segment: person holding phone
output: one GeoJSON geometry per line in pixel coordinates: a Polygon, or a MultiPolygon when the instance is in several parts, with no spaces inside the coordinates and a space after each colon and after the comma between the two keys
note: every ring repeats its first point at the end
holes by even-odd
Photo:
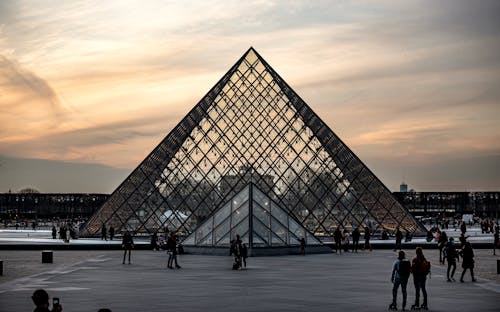
{"type": "Polygon", "coordinates": [[[48,293],[44,290],[42,289],[38,289],[33,293],[32,298],[33,301],[36,307],[33,312],[62,312],[62,306],[60,303],[59,298],[55,297],[53,299],[52,310],[49,310],[49,297],[48,293]]]}

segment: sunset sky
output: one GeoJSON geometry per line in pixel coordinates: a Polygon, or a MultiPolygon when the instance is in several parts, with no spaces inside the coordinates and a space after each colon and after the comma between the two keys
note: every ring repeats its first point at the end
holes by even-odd
{"type": "Polygon", "coordinates": [[[24,187],[34,187],[43,192],[112,192],[118,185],[203,96],[249,47],[253,46],[327,124],[391,190],[396,190],[403,179],[415,190],[426,191],[500,190],[500,1],[390,1],[274,1],[270,0],[240,1],[4,1],[0,2],[0,192],[17,191],[24,187]]]}

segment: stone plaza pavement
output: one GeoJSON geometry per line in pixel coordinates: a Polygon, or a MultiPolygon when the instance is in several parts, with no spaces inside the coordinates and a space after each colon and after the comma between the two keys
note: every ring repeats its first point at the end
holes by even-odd
{"type": "MultiPolygon", "coordinates": [[[[364,251],[356,254],[352,253],[248,258],[247,270],[231,271],[232,258],[221,256],[181,255],[178,259],[183,269],[171,270],[166,268],[167,255],[163,252],[144,250],[133,251],[132,264],[121,264],[121,251],[54,251],[54,264],[41,264],[41,251],[24,251],[0,250],[0,257],[4,262],[4,275],[0,277],[0,311],[31,311],[33,307],[30,297],[34,289],[45,288],[51,296],[59,297],[65,312],[96,311],[104,306],[114,311],[321,311],[386,311],[391,299],[390,271],[396,253],[389,250],[364,251]]],[[[496,257],[491,255],[491,251],[476,250],[478,262],[488,263],[477,283],[470,282],[470,275],[466,274],[466,283],[446,283],[445,278],[445,268],[436,262],[437,250],[426,250],[426,254],[432,262],[432,274],[428,282],[429,306],[431,311],[499,311],[500,285],[496,280],[496,257]],[[490,260],[481,261],[483,257],[490,260]]],[[[414,289],[410,280],[407,309],[414,301],[414,289]]],[[[458,281],[461,267],[455,277],[458,281]]],[[[400,309],[401,301],[400,296],[397,304],[400,309]]],[[[406,251],[412,256],[414,251],[406,251]]]]}

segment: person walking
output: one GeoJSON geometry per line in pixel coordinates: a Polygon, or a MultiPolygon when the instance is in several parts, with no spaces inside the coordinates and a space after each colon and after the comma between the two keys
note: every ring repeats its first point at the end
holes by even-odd
{"type": "Polygon", "coordinates": [[[413,274],[413,278],[415,289],[415,303],[411,306],[411,310],[418,309],[428,310],[428,304],[426,288],[426,278],[430,271],[430,262],[428,262],[424,255],[421,247],[416,247],[416,255],[412,261],[411,271],[413,274]],[[423,302],[420,307],[420,291],[422,291],[423,298],[423,302]]]}
{"type": "Polygon", "coordinates": [[[371,238],[370,230],[368,226],[367,225],[364,229],[364,240],[365,240],[364,244],[364,248],[365,250],[368,249],[371,251],[372,251],[372,248],[370,242],[370,236],[371,238]]]}
{"type": "Polygon", "coordinates": [[[246,260],[248,256],[248,249],[246,244],[244,243],[242,243],[241,256],[242,254],[243,267],[246,268],[247,264],[246,265],[246,260]]]}
{"type": "Polygon", "coordinates": [[[391,282],[393,283],[392,294],[392,302],[389,307],[390,310],[397,310],[397,294],[399,286],[401,286],[402,296],[402,310],[405,310],[407,299],[407,284],[411,271],[411,264],[409,260],[405,259],[405,251],[400,250],[398,254],[398,259],[394,262],[392,267],[391,282]]]}
{"type": "Polygon", "coordinates": [[[128,251],[128,264],[131,264],[131,251],[134,246],[134,244],[132,236],[128,230],[127,230],[123,237],[122,242],[122,248],[124,249],[123,260],[122,264],[125,264],[125,261],[127,253],[128,251]]]}
{"type": "Polygon", "coordinates": [[[454,276],[453,278],[456,268],[456,262],[459,258],[458,252],[457,251],[454,245],[454,238],[450,237],[448,243],[447,241],[446,246],[444,249],[444,254],[443,258],[446,258],[447,264],[448,262],[447,273],[447,280],[448,282],[455,281],[454,276]],[[451,276],[450,273],[450,269],[451,271],[451,276]]]}
{"type": "Polygon", "coordinates": [[[396,229],[395,238],[396,239],[394,251],[399,250],[401,250],[401,246],[403,235],[401,231],[400,230],[399,225],[396,229]]]}
{"type": "Polygon", "coordinates": [[[356,227],[352,233],[352,237],[353,243],[352,251],[357,253],[358,252],[359,244],[360,233],[358,228],[356,227]]]}
{"type": "Polygon", "coordinates": [[[445,258],[443,255],[443,250],[446,245],[448,242],[448,240],[446,232],[444,231],[445,230],[441,231],[438,241],[439,259],[440,264],[444,264],[445,262],[445,258]]]}
{"type": "Polygon", "coordinates": [[[461,275],[460,282],[464,282],[463,278],[464,278],[465,273],[469,268],[471,274],[472,282],[476,282],[476,280],[474,277],[474,253],[471,245],[470,242],[466,242],[464,246],[461,251],[462,259],[462,265],[463,271],[461,275]]]}
{"type": "Polygon", "coordinates": [[[168,238],[166,246],[167,248],[167,252],[169,255],[167,266],[168,268],[173,269],[174,269],[173,265],[175,261],[175,267],[176,269],[180,269],[181,267],[182,266],[178,265],[177,258],[177,237],[175,232],[170,232],[169,238],[168,238]]]}
{"type": "Polygon", "coordinates": [[[342,234],[339,227],[337,227],[333,234],[334,238],[335,246],[336,253],[341,254],[342,248],[342,234]]]}

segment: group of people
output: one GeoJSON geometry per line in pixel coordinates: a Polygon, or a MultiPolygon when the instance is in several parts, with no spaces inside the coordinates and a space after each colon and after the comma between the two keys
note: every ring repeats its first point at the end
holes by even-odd
{"type": "Polygon", "coordinates": [[[428,310],[427,300],[426,281],[427,277],[430,273],[430,262],[425,257],[421,247],[417,247],[415,256],[411,262],[407,259],[404,251],[400,250],[398,254],[398,259],[393,263],[391,277],[391,282],[393,283],[392,294],[393,299],[389,307],[390,310],[397,310],[397,293],[400,286],[401,286],[403,300],[402,301],[402,309],[405,309],[407,301],[407,285],[410,275],[413,274],[413,279],[415,290],[415,301],[411,308],[412,309],[419,309],[428,310]],[[423,300],[422,305],[420,305],[420,292],[422,292],[423,300]]]}
{"type": "MultiPolygon", "coordinates": [[[[352,237],[352,252],[358,252],[358,249],[361,249],[359,242],[361,235],[359,228],[355,228],[351,234],[345,229],[341,232],[340,228],[336,228],[333,234],[335,250],[336,253],[341,254],[343,249],[345,253],[348,252],[350,248],[350,237],[352,237]]],[[[371,244],[370,245],[371,234],[369,228],[365,226],[364,231],[364,244],[363,248],[372,251],[371,244]]]]}
{"type": "Polygon", "coordinates": [[[236,235],[236,239],[232,240],[230,244],[230,256],[234,256],[234,260],[232,268],[233,270],[237,270],[241,269],[246,268],[246,262],[248,255],[248,248],[246,244],[242,242],[240,235],[236,235]]]}
{"type": "Polygon", "coordinates": [[[59,239],[63,240],[65,242],[69,242],[71,238],[72,239],[76,239],[77,237],[77,230],[75,229],[75,225],[71,223],[64,223],[59,226],[59,230],[57,229],[55,225],[53,225],[51,231],[52,237],[53,239],[57,239],[57,234],[59,234],[59,239]]]}
{"type": "MultiPolygon", "coordinates": [[[[101,240],[106,240],[107,242],[108,234],[108,230],[105,224],[103,224],[101,228],[101,240]]],[[[113,239],[115,235],[115,230],[113,226],[111,225],[109,228],[109,236],[110,240],[114,240],[113,239]]]]}

